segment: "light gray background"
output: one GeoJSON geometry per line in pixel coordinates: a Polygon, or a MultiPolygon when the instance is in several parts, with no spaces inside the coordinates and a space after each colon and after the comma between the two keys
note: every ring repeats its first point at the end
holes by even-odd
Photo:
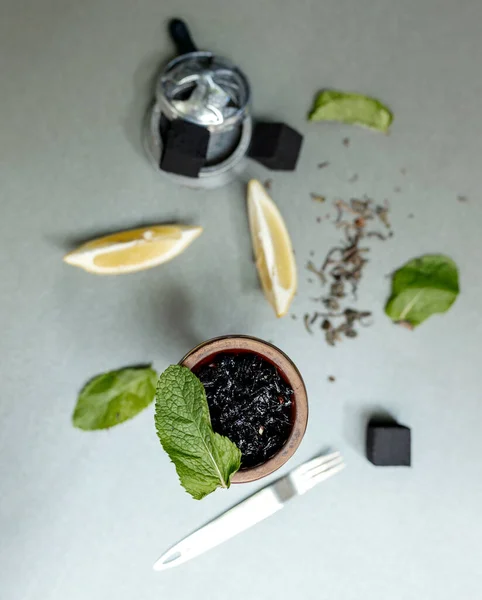
{"type": "Polygon", "coordinates": [[[382,600],[477,598],[480,594],[482,459],[480,226],[482,3],[477,0],[410,0],[403,2],[376,0],[224,1],[1,0],[0,20],[1,129],[0,310],[0,595],[3,600],[199,599],[233,599],[382,600]],[[156,575],[150,565],[165,548],[260,486],[247,484],[196,503],[182,491],[154,433],[152,409],[108,432],[86,433],[73,429],[70,420],[78,390],[89,377],[100,371],[149,360],[161,371],[201,339],[240,331],[272,340],[296,360],[307,382],[311,412],[308,432],[291,467],[329,445],[341,449],[349,466],[346,471],[247,533],[179,569],[156,575]],[[256,114],[287,121],[305,134],[304,150],[296,174],[272,174],[252,164],[245,177],[274,178],[273,193],[291,231],[300,269],[300,289],[292,311],[302,316],[314,291],[302,268],[312,249],[319,261],[338,237],[331,224],[315,222],[331,209],[310,201],[309,192],[345,198],[365,193],[391,201],[395,236],[389,244],[374,243],[357,306],[375,311],[375,325],[334,350],[304,331],[299,320],[276,320],[259,291],[250,252],[244,201],[244,180],[218,191],[195,192],[172,185],[153,170],[141,151],[139,129],[153,72],[173,51],[163,27],[170,16],[187,17],[198,44],[234,58],[251,78],[256,114]],[[181,257],[161,268],[129,276],[100,278],[62,264],[62,254],[78,241],[105,231],[167,220],[201,224],[206,233],[181,257]],[[413,256],[441,250],[460,265],[462,293],[450,313],[433,318],[413,333],[394,327],[383,314],[389,272],[413,256]],[[397,115],[390,137],[348,127],[310,124],[304,119],[315,91],[322,86],[367,92],[385,100],[397,115]],[[413,430],[413,469],[374,469],[362,455],[364,424],[372,407],[386,409],[413,430]],[[316,164],[330,159],[331,167],[319,172],[316,164]],[[349,149],[341,145],[344,136],[352,138],[349,149]],[[354,185],[346,180],[356,172],[360,178],[354,185]],[[459,193],[469,197],[467,204],[456,201],[459,193]]]}

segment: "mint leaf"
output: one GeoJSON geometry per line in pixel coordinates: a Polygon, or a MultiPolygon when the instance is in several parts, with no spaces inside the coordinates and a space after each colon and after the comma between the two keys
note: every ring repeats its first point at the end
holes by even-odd
{"type": "Polygon", "coordinates": [[[389,109],[379,101],[374,98],[355,93],[350,93],[333,90],[324,90],[317,95],[312,111],[309,116],[309,121],[336,121],[351,124],[356,124],[384,132],[388,131],[389,127],[393,120],[393,115],[389,109]]]}
{"type": "Polygon", "coordinates": [[[84,387],[79,394],[73,417],[74,426],[83,430],[94,430],[110,428],[133,417],[150,404],[154,400],[157,374],[151,367],[135,368],[130,367],[101,374],[90,380],[84,387]]]}
{"type": "Polygon", "coordinates": [[[459,292],[459,282],[457,266],[452,259],[443,255],[425,255],[408,262],[394,273],[392,280],[392,292],[385,309],[386,313],[393,321],[407,325],[412,328],[418,325],[435,313],[442,313],[448,310],[455,300],[459,292]]]}
{"type": "Polygon", "coordinates": [[[159,378],[156,394],[155,423],[157,432],[163,447],[174,464],[182,486],[195,499],[200,500],[218,487],[229,488],[232,475],[240,468],[241,452],[229,439],[213,432],[204,388],[201,382],[188,368],[180,366],[170,366],[159,378]]]}

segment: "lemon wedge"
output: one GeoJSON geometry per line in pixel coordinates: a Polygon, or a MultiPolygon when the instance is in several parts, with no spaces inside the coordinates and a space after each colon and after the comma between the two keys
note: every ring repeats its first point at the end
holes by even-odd
{"type": "Polygon", "coordinates": [[[89,272],[97,274],[121,274],[135,272],[157,266],[170,260],[185,250],[202,232],[202,228],[197,226],[169,225],[156,225],[154,226],[124,231],[90,241],[84,244],[64,257],[64,261],[69,264],[80,267],[89,272]]]}
{"type": "Polygon", "coordinates": [[[248,185],[247,201],[248,205],[248,213],[256,265],[263,290],[267,299],[273,307],[278,318],[286,315],[297,288],[297,272],[291,240],[284,221],[277,207],[266,191],[262,184],[257,180],[251,180],[248,185]]]}

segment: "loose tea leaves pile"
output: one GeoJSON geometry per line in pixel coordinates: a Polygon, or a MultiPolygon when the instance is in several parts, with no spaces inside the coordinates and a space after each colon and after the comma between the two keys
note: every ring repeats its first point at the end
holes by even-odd
{"type": "Polygon", "coordinates": [[[325,310],[304,314],[304,325],[309,333],[313,333],[314,326],[320,326],[324,333],[327,344],[334,345],[345,337],[352,338],[358,336],[357,325],[368,325],[371,311],[359,311],[346,306],[347,298],[357,301],[357,292],[364,268],[368,261],[369,246],[368,239],[374,238],[384,241],[393,235],[388,217],[389,208],[387,201],[383,205],[375,204],[370,198],[351,199],[349,203],[339,199],[334,202],[337,214],[334,224],[344,232],[344,240],[337,246],[330,249],[320,269],[310,260],[307,264],[307,270],[317,275],[322,285],[329,285],[329,292],[314,300],[321,302],[325,310]],[[383,232],[376,227],[381,224],[383,232]]]}
{"type": "Polygon", "coordinates": [[[265,461],[279,451],[286,441],[291,430],[292,399],[293,391],[275,367],[257,355],[256,354],[221,354],[214,357],[211,362],[196,370],[196,374],[203,384],[205,389],[210,412],[212,426],[214,431],[229,438],[242,452],[242,467],[252,467],[265,461]]]}

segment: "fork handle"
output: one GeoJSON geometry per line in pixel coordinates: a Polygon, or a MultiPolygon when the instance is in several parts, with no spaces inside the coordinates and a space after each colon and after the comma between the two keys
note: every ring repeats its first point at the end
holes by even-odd
{"type": "Polygon", "coordinates": [[[254,494],[210,522],[172,547],[158,559],[154,566],[154,570],[163,570],[183,563],[199,555],[233,537],[282,509],[283,503],[271,488],[267,487],[254,494]]]}

